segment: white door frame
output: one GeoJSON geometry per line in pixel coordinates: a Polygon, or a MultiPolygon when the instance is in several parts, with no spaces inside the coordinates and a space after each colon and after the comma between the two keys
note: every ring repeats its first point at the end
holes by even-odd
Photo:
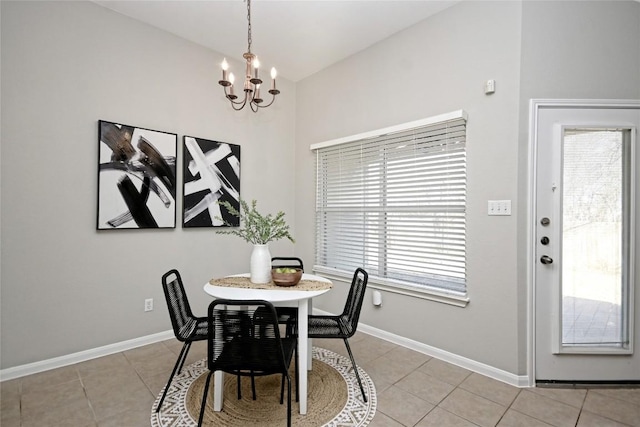
{"type": "Polygon", "coordinates": [[[535,331],[536,326],[535,285],[536,281],[535,272],[536,263],[535,254],[536,228],[535,222],[537,205],[536,199],[537,189],[537,154],[538,138],[537,132],[539,112],[542,108],[579,107],[612,108],[622,108],[627,107],[640,108],[640,100],[595,100],[573,99],[531,99],[529,106],[529,127],[528,166],[527,199],[530,207],[526,211],[527,234],[526,249],[527,262],[526,266],[527,274],[527,298],[528,302],[527,311],[527,340],[528,344],[527,359],[527,382],[529,387],[535,386],[536,370],[535,356],[536,352],[535,331]]]}

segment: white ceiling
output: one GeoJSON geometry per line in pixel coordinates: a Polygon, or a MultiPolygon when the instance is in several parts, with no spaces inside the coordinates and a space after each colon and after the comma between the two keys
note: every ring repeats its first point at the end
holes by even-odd
{"type": "MultiPolygon", "coordinates": [[[[375,0],[253,0],[251,4],[252,38],[252,52],[258,55],[264,69],[277,68],[279,75],[297,81],[370,46],[430,16],[459,2],[459,0],[375,0]]],[[[242,55],[247,49],[247,15],[246,2],[242,0],[138,0],[91,0],[102,6],[169,32],[226,55],[230,59],[242,60],[242,55]]]]}

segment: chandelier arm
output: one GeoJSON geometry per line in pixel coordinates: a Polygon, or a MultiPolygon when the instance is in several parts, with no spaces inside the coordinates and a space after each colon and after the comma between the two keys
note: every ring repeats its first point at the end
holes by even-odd
{"type": "Polygon", "coordinates": [[[248,97],[246,91],[242,101],[237,101],[229,97],[226,93],[226,89],[225,87],[225,92],[227,100],[230,101],[231,104],[234,109],[234,110],[238,111],[242,110],[247,102],[248,97]],[[236,106],[240,106],[237,109],[236,106]]]}
{"type": "Polygon", "coordinates": [[[238,97],[234,95],[233,95],[228,91],[227,87],[224,87],[225,97],[233,104],[239,105],[242,104],[246,103],[246,94],[245,92],[244,101],[236,101],[234,100],[238,97]]]}
{"type": "Polygon", "coordinates": [[[233,102],[233,100],[231,105],[234,110],[239,111],[243,109],[247,103],[246,97],[244,101],[245,102],[239,103],[241,102],[233,102]],[[238,105],[240,106],[237,106],[238,105]]]}
{"type": "Polygon", "coordinates": [[[266,108],[272,105],[274,102],[276,98],[276,96],[274,95],[272,95],[272,99],[270,103],[269,101],[269,104],[263,105],[258,105],[259,108],[266,108]]]}
{"type": "Polygon", "coordinates": [[[245,99],[244,97],[243,101],[238,101],[228,98],[227,98],[232,104],[237,105],[242,105],[246,104],[247,100],[247,98],[245,95],[245,99]]]}

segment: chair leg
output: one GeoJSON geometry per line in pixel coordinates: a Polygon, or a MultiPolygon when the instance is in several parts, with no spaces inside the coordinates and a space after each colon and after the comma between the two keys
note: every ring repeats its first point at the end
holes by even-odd
{"type": "MultiPolygon", "coordinates": [[[[254,375],[251,375],[251,380],[252,394],[253,400],[257,399],[255,383],[255,379],[254,375]]],[[[237,388],[238,400],[241,400],[241,376],[237,374],[237,388]]]]}
{"type": "Polygon", "coordinates": [[[256,394],[255,379],[254,375],[251,375],[251,383],[253,398],[254,402],[256,399],[256,394]]]}
{"type": "Polygon", "coordinates": [[[295,396],[296,402],[299,402],[299,363],[297,355],[297,343],[294,349],[294,354],[295,378],[296,398],[295,396]]]}
{"type": "Polygon", "coordinates": [[[287,380],[288,394],[287,415],[287,427],[291,427],[291,399],[291,380],[289,376],[288,375],[286,376],[287,380]]]}
{"type": "Polygon", "coordinates": [[[297,333],[297,318],[289,318],[286,322],[285,336],[287,337],[291,337],[296,335],[297,333]]]}
{"type": "Polygon", "coordinates": [[[177,371],[175,372],[179,375],[181,371],[185,362],[189,351],[192,344],[192,341],[187,341],[183,347],[184,353],[182,353],[182,357],[179,356],[180,363],[177,371]]]}
{"type": "MultiPolygon", "coordinates": [[[[299,378],[298,367],[297,348],[297,344],[294,348],[294,354],[293,359],[294,357],[295,371],[295,380],[296,398],[296,402],[299,402],[299,378]]],[[[284,386],[285,378],[285,374],[283,374],[283,376],[281,384],[281,393],[280,404],[283,404],[284,386]]]]}
{"type": "Polygon", "coordinates": [[[359,384],[364,402],[367,402],[367,398],[362,384],[354,358],[348,342],[348,339],[344,338],[344,342],[346,346],[348,353],[352,363],[353,369],[354,371],[359,384]]]}
{"type": "Polygon", "coordinates": [[[206,400],[209,388],[211,377],[214,372],[210,371],[207,376],[207,378],[205,384],[201,406],[198,423],[198,427],[201,427],[204,415],[206,404],[206,400]]]}
{"type": "Polygon", "coordinates": [[[160,411],[162,405],[170,386],[175,374],[180,372],[190,348],[192,342],[188,341],[184,343],[184,344],[177,360],[172,371],[168,381],[163,392],[161,399],[156,409],[156,413],[160,411]]]}

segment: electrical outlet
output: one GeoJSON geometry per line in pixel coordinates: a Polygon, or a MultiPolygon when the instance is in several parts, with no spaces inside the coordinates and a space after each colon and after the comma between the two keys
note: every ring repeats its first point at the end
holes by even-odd
{"type": "Polygon", "coordinates": [[[145,312],[152,311],[153,309],[153,299],[151,298],[147,299],[145,299],[144,310],[145,312]]]}
{"type": "Polygon", "coordinates": [[[487,80],[485,83],[484,90],[485,94],[493,94],[495,91],[495,80],[491,79],[492,80],[487,80]]]}

